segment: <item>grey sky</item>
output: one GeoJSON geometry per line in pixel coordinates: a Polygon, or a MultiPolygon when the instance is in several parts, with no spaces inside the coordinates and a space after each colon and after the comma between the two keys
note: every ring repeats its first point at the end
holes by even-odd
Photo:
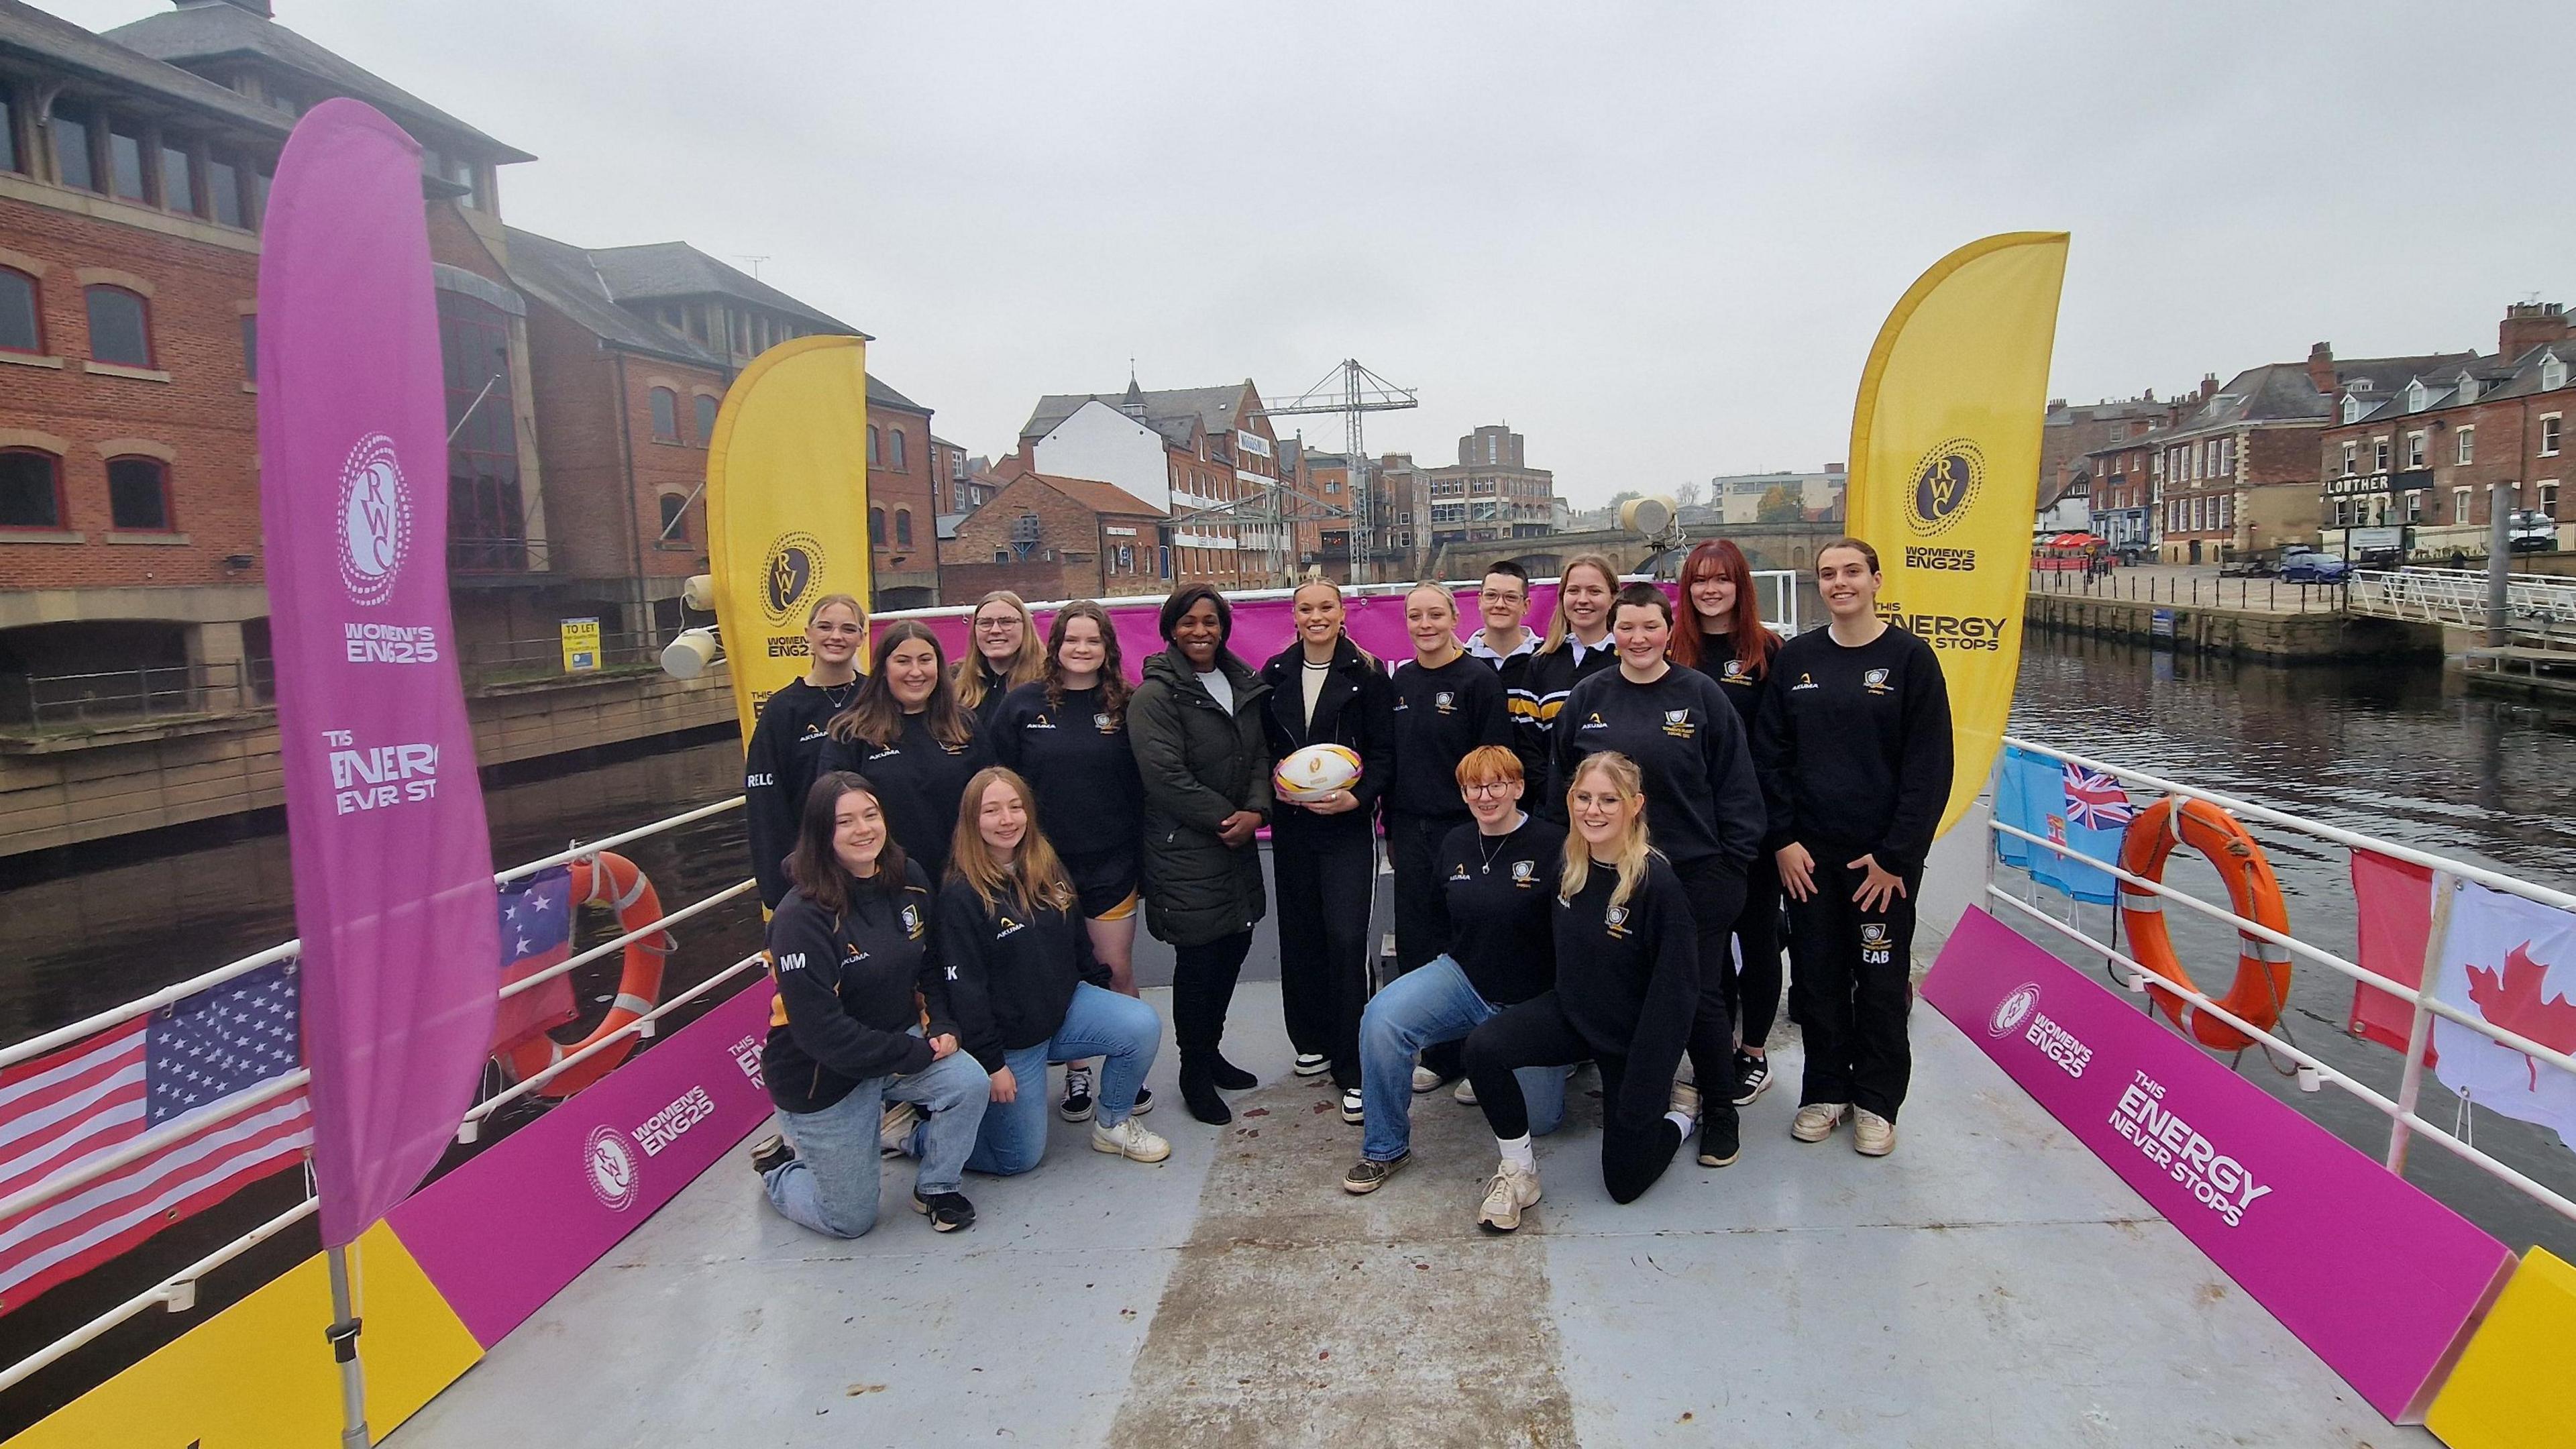
{"type": "MultiPolygon", "coordinates": [[[[2041,3],[1708,5],[844,3],[839,0],[439,0],[439,4],[278,0],[279,20],[541,159],[503,172],[503,212],[513,223],[592,247],[679,238],[731,259],[764,254],[763,277],[874,334],[873,370],[937,412],[936,431],[981,453],[1005,449],[1039,393],[1123,387],[1130,355],[1148,388],[1254,379],[1277,401],[1352,355],[1423,395],[1420,411],[1373,418],[1368,443],[1442,462],[1472,425],[1507,419],[1577,503],[1702,477],[1843,459],[1860,364],[1887,309],[1916,274],[1961,241],[2020,227],[2074,232],[2051,391],[2075,399],[2174,389],[2332,341],[2344,356],[2493,346],[2507,300],[2574,300],[2566,262],[2572,212],[2553,68],[2576,43],[2576,9],[2557,0],[2451,6],[2041,3]]],[[[95,29],[153,12],[161,0],[38,0],[95,29]]],[[[1309,438],[1338,448],[1339,419],[1303,419],[1309,438]]]]}

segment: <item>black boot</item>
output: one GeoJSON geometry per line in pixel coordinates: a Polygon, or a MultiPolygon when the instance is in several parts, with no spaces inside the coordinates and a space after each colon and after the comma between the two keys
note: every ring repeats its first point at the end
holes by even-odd
{"type": "Polygon", "coordinates": [[[1218,1053],[1211,1053],[1209,1070],[1215,1085],[1222,1090],[1237,1091],[1250,1090],[1258,1085],[1258,1078],[1252,1073],[1235,1065],[1218,1053]]]}
{"type": "Polygon", "coordinates": [[[1185,1105],[1191,1116],[1201,1122],[1213,1125],[1225,1125],[1233,1120],[1232,1112],[1218,1092],[1218,1086],[1209,1063],[1195,1059],[1185,1059],[1180,1070],[1179,1083],[1185,1105]]]}

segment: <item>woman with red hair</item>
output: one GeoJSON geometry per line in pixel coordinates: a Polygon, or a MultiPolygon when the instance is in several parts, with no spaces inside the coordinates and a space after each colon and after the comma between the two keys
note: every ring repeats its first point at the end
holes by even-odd
{"type": "MultiPolygon", "coordinates": [[[[1749,561],[1736,543],[1718,538],[1697,544],[1681,568],[1678,585],[1687,620],[1673,632],[1668,652],[1676,664],[1696,669],[1719,683],[1750,736],[1769,678],[1771,658],[1783,641],[1763,621],[1749,561]]],[[[1782,996],[1781,885],[1775,860],[1759,851],[1747,867],[1745,899],[1730,933],[1739,959],[1722,976],[1731,1015],[1740,1028],[1733,1099],[1738,1106],[1751,1104],[1770,1083],[1765,1044],[1782,996]]]]}

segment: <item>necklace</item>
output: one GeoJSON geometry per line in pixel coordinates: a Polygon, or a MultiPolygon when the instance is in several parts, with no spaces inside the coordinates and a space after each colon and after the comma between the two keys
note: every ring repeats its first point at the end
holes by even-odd
{"type": "Polygon", "coordinates": [[[1517,821],[1513,831],[1497,837],[1482,837],[1479,841],[1479,849],[1482,859],[1480,874],[1490,874],[1492,865],[1502,849],[1507,846],[1519,827],[1517,821]],[[1493,842],[1490,846],[1485,843],[1488,838],[1493,842]]]}
{"type": "Polygon", "coordinates": [[[858,686],[858,681],[854,679],[839,686],[816,686],[836,712],[846,709],[850,699],[858,686]]]}

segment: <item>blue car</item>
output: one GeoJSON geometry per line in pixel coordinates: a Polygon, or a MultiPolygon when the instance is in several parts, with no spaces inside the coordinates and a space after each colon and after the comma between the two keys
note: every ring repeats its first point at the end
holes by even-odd
{"type": "Polygon", "coordinates": [[[2279,567],[2279,578],[2287,583],[2328,584],[2344,582],[2350,572],[2350,566],[2340,558],[2312,550],[2298,550],[2285,553],[2279,567]]]}

